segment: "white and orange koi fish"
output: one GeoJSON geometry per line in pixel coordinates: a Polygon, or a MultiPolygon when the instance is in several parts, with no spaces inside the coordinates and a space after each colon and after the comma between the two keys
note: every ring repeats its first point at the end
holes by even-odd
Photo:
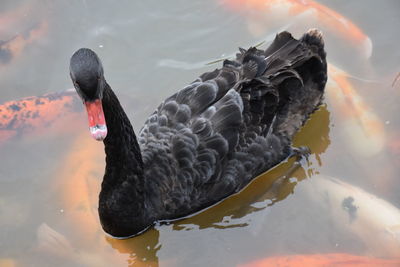
{"type": "Polygon", "coordinates": [[[365,58],[371,57],[373,45],[370,38],[355,24],[337,12],[323,5],[311,0],[220,0],[222,4],[230,9],[243,14],[249,18],[249,30],[255,35],[265,34],[266,29],[275,24],[290,21],[296,20],[296,17],[301,17],[302,20],[313,20],[313,28],[316,25],[324,31],[328,31],[349,42],[351,46],[359,49],[365,58]]]}
{"type": "Polygon", "coordinates": [[[44,10],[41,5],[36,5],[34,1],[24,1],[20,4],[17,4],[14,8],[0,13],[0,68],[16,59],[21,55],[25,48],[35,42],[41,42],[49,31],[49,25],[46,18],[45,20],[44,10]]]}
{"type": "Polygon", "coordinates": [[[348,79],[349,75],[347,73],[331,64],[329,64],[328,69],[329,77],[326,89],[327,100],[333,107],[335,111],[341,118],[344,131],[348,136],[349,144],[358,155],[364,157],[370,157],[376,155],[381,152],[384,148],[386,140],[386,136],[383,122],[364,101],[357,91],[349,81],[348,79]]]}
{"type": "Polygon", "coordinates": [[[38,236],[39,242],[38,246],[40,250],[68,259],[72,259],[77,263],[87,266],[109,266],[110,262],[118,263],[130,261],[134,262],[135,266],[152,266],[150,260],[144,261],[139,257],[135,257],[135,259],[129,259],[130,255],[135,253],[142,248],[144,240],[154,233],[154,229],[135,239],[119,240],[112,238],[107,238],[100,225],[97,208],[98,208],[98,195],[100,191],[101,182],[104,171],[104,164],[103,147],[94,141],[85,133],[78,136],[71,146],[69,151],[57,170],[55,183],[52,190],[59,192],[60,210],[62,210],[62,225],[66,226],[70,233],[68,239],[46,225],[42,225],[38,231],[38,236]],[[104,264],[97,265],[100,262],[104,262],[104,264]],[[58,244],[59,248],[53,249],[58,244]]]}
{"type": "Polygon", "coordinates": [[[79,120],[81,110],[79,101],[77,96],[75,90],[68,90],[58,93],[51,93],[36,97],[29,97],[18,100],[6,102],[0,105],[0,145],[12,137],[28,134],[36,134],[41,133],[44,131],[48,133],[50,128],[55,130],[58,129],[57,133],[72,130],[65,127],[68,122],[79,120]]]}
{"type": "Polygon", "coordinates": [[[44,37],[48,31],[48,24],[46,21],[42,21],[35,26],[27,30],[23,33],[17,34],[7,40],[0,40],[0,67],[7,64],[11,62],[20,56],[25,48],[32,43],[37,41],[44,37]]]}

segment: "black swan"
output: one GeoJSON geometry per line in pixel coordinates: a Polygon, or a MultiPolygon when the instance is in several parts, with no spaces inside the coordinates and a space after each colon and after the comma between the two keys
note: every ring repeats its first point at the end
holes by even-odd
{"type": "Polygon", "coordinates": [[[298,41],[287,32],[280,33],[265,51],[255,48],[241,49],[234,60],[224,60],[222,68],[202,74],[199,78],[162,102],[145,123],[137,138],[130,122],[113,91],[104,78],[102,63],[96,54],[90,49],[82,48],[74,53],[70,61],[70,75],[77,92],[86,106],[91,134],[96,140],[103,140],[105,146],[106,166],[99,199],[99,215],[103,230],[115,238],[127,238],[142,232],[158,221],[178,219],[205,208],[240,190],[255,177],[289,157],[294,150],[291,146],[291,140],[298,129],[304,124],[308,117],[321,103],[327,78],[326,54],[321,32],[314,29],[304,34],[298,41]]]}

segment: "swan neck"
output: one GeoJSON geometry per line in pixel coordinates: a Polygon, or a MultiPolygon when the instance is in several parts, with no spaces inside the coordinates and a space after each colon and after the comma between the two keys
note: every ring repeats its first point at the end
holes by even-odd
{"type": "Polygon", "coordinates": [[[108,131],[106,138],[103,141],[105,146],[106,160],[106,169],[101,188],[99,199],[99,214],[101,223],[104,230],[111,235],[115,237],[125,237],[139,232],[149,225],[149,220],[145,212],[145,205],[143,165],[140,148],[137,141],[133,128],[127,116],[114,93],[107,84],[103,94],[103,108],[108,131]]]}
{"type": "Polygon", "coordinates": [[[104,140],[106,159],[106,168],[119,168],[123,166],[125,168],[130,167],[129,171],[135,174],[141,175],[143,172],[143,165],[140,148],[137,141],[133,128],[129,120],[118,99],[108,84],[107,84],[103,94],[103,107],[108,130],[107,136],[104,140]]]}

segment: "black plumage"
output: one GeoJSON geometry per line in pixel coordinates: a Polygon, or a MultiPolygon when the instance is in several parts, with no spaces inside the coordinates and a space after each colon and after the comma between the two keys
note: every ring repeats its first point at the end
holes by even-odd
{"type": "MultiPolygon", "coordinates": [[[[310,30],[297,41],[287,32],[279,33],[266,51],[253,48],[247,50],[241,49],[234,60],[224,60],[222,68],[202,74],[199,78],[164,101],[147,120],[136,138],[132,127],[118,100],[104,79],[101,65],[93,68],[93,60],[89,60],[93,78],[98,79],[98,84],[89,88],[76,88],[84,100],[87,94],[91,97],[96,92],[102,100],[108,131],[107,136],[104,140],[106,156],[106,168],[99,203],[99,214],[104,231],[116,237],[128,237],[141,232],[157,221],[180,218],[202,209],[240,190],[256,176],[276,165],[290,155],[292,137],[321,102],[327,77],[326,55],[321,34],[318,30],[310,30]]],[[[97,57],[90,49],[80,49],[71,58],[71,76],[75,85],[80,83],[74,77],[82,77],[75,70],[80,70],[87,57],[97,57]]],[[[87,85],[91,77],[85,68],[84,80],[87,85]]]]}

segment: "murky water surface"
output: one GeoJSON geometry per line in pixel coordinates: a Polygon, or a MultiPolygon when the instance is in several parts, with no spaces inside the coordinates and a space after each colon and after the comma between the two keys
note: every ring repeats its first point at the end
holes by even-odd
{"type": "Polygon", "coordinates": [[[330,76],[324,105],[316,112],[297,136],[294,144],[310,146],[312,153],[308,162],[303,161],[301,168],[283,178],[293,161],[285,162],[261,176],[240,193],[201,213],[168,225],[158,225],[140,236],[127,240],[115,240],[106,236],[101,229],[96,213],[97,197],[104,168],[103,145],[90,139],[83,109],[74,120],[59,118],[57,128],[16,136],[0,145],[0,266],[116,266],[234,266],[271,256],[295,254],[346,253],[376,257],[400,257],[400,226],[386,221],[399,215],[400,195],[399,165],[400,161],[399,109],[400,81],[392,86],[393,81],[400,69],[399,29],[400,25],[400,4],[397,0],[385,1],[319,1],[344,17],[332,19],[330,13],[294,10],[290,16],[274,16],[275,8],[244,6],[239,9],[219,0],[169,1],[93,1],[89,0],[57,1],[25,1],[3,0],[0,6],[0,83],[0,102],[64,90],[72,87],[68,73],[69,56],[79,47],[89,47],[95,50],[103,61],[106,79],[120,97],[137,131],[158,103],[193,80],[204,71],[219,67],[221,63],[210,65],[206,63],[233,55],[239,46],[246,48],[265,40],[264,48],[272,40],[276,32],[287,29],[297,37],[309,28],[316,27],[324,31],[330,67],[330,76]],[[356,25],[364,33],[361,38],[348,24],[356,25]],[[384,199],[383,204],[368,194],[384,199]],[[388,209],[388,216],[380,217],[388,209]],[[340,179],[331,181],[328,176],[340,179]],[[343,32],[343,25],[350,27],[343,32]]]}

